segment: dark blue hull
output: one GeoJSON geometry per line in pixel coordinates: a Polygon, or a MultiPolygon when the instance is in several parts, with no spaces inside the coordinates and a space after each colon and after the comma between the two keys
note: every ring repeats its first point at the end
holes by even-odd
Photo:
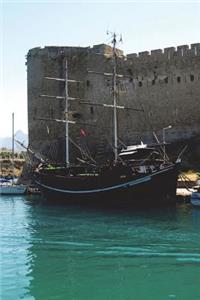
{"type": "Polygon", "coordinates": [[[56,175],[52,170],[44,172],[38,172],[36,175],[36,182],[39,187],[47,199],[56,202],[61,200],[67,203],[77,203],[84,204],[89,203],[94,205],[123,206],[154,206],[171,205],[176,203],[176,186],[178,174],[177,166],[173,164],[152,173],[140,174],[136,176],[128,176],[125,178],[120,178],[123,176],[116,176],[111,174],[107,178],[99,176],[77,176],[73,177],[56,175]]]}

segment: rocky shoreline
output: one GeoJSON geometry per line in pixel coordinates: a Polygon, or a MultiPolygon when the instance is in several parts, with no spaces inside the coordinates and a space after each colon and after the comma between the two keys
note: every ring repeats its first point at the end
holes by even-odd
{"type": "Polygon", "coordinates": [[[1,157],[0,162],[0,176],[4,178],[8,178],[8,179],[13,177],[14,174],[14,177],[18,177],[22,174],[23,168],[26,162],[25,163],[25,159],[21,159],[17,158],[12,161],[11,159],[2,159],[1,157]]]}

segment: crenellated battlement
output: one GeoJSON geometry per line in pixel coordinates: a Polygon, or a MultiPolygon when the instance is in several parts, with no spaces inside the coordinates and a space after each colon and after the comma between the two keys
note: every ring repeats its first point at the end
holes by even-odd
{"type": "Polygon", "coordinates": [[[138,61],[145,60],[150,60],[155,59],[159,60],[172,59],[176,57],[183,57],[200,56],[200,43],[197,43],[193,44],[189,45],[191,46],[186,45],[182,45],[175,47],[169,47],[162,49],[157,49],[149,51],[143,51],[143,52],[127,54],[127,59],[136,60],[140,60],[138,61]]]}

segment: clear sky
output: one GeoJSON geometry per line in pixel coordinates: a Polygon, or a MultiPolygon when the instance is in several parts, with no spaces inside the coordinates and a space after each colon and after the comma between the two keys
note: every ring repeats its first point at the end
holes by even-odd
{"type": "Polygon", "coordinates": [[[34,0],[18,1],[0,0],[0,7],[1,11],[0,20],[0,33],[1,41],[0,66],[1,70],[0,75],[0,138],[11,134],[11,114],[15,111],[15,130],[21,129],[27,133],[27,87],[25,57],[29,49],[39,46],[51,46],[55,45],[72,46],[91,46],[95,44],[106,43],[108,42],[107,30],[114,31],[123,35],[123,43],[120,47],[127,53],[137,52],[167,47],[200,42],[200,0],[192,1],[125,1],[102,1],[46,1],[34,0]]]}

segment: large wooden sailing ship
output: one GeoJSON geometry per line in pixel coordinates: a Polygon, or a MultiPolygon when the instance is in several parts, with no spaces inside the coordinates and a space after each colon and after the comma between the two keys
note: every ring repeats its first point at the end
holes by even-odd
{"type": "Polygon", "coordinates": [[[175,203],[176,195],[176,187],[179,161],[173,162],[169,161],[165,151],[165,141],[161,144],[149,145],[143,144],[124,147],[124,149],[119,150],[118,137],[118,122],[117,113],[118,109],[129,109],[138,110],[133,108],[128,108],[118,105],[117,100],[117,70],[116,37],[115,33],[112,40],[113,46],[113,103],[110,105],[106,104],[102,104],[103,107],[112,109],[113,113],[113,149],[114,155],[113,159],[104,163],[96,164],[81,160],[75,164],[70,163],[69,158],[69,124],[73,122],[68,119],[69,106],[68,85],[69,81],[66,61],[66,79],[50,78],[48,79],[63,80],[65,83],[65,120],[57,120],[65,123],[66,135],[66,162],[64,167],[49,166],[46,164],[41,164],[35,171],[35,181],[48,200],[49,198],[56,202],[61,199],[67,202],[91,203],[95,205],[127,206],[166,205],[175,203]]]}

